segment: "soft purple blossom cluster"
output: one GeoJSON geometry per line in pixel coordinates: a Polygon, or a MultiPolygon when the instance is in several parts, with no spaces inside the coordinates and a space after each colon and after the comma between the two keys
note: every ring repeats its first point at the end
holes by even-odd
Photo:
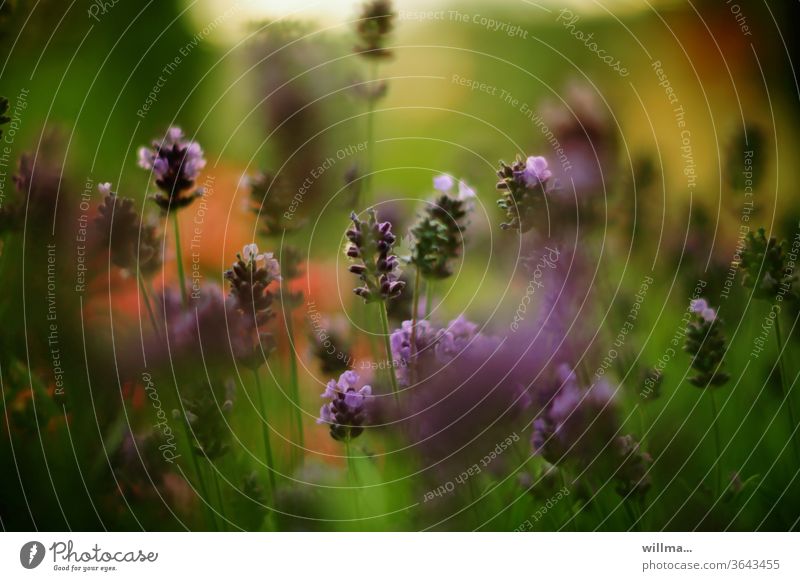
{"type": "Polygon", "coordinates": [[[404,321],[399,329],[395,330],[390,337],[392,358],[395,363],[398,382],[401,386],[409,386],[411,379],[411,369],[427,368],[434,364],[443,366],[448,364],[473,344],[484,346],[497,343],[496,339],[479,333],[478,325],[468,320],[461,315],[442,328],[434,327],[427,319],[417,322],[416,334],[412,332],[412,321],[404,321]],[[414,343],[412,346],[412,336],[414,336],[414,343]]]}
{"type": "Polygon", "coordinates": [[[154,200],[165,211],[171,208],[176,209],[189,205],[201,192],[188,193],[195,185],[195,181],[206,164],[202,149],[197,142],[186,140],[181,129],[177,127],[171,127],[162,141],[154,140],[150,147],[141,147],[138,152],[139,167],[152,172],[156,184],[161,191],[154,195],[154,200]]]}
{"type": "Polygon", "coordinates": [[[706,322],[713,322],[716,318],[716,310],[710,307],[707,301],[701,298],[691,300],[690,311],[696,314],[706,322]]]}
{"type": "Polygon", "coordinates": [[[551,389],[537,392],[537,400],[543,407],[534,421],[531,441],[534,453],[541,455],[551,463],[558,464],[571,460],[577,460],[579,464],[589,462],[606,447],[616,434],[617,428],[613,391],[605,381],[599,381],[586,389],[581,389],[576,375],[569,366],[563,364],[558,367],[551,389]]]}
{"type": "Polygon", "coordinates": [[[363,432],[363,428],[366,418],[366,405],[372,395],[372,389],[370,385],[357,386],[360,381],[359,375],[351,369],[341,374],[338,380],[330,380],[327,385],[322,397],[331,400],[321,407],[318,423],[329,425],[331,437],[340,441],[349,441],[357,437],[363,432]]]}

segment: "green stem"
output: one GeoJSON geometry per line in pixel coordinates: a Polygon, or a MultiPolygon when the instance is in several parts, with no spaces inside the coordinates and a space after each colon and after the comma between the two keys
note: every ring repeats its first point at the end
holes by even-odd
{"type": "Polygon", "coordinates": [[[176,257],[178,272],[178,276],[182,302],[185,307],[188,303],[187,294],[185,284],[185,278],[182,257],[180,230],[178,216],[178,212],[173,209],[172,212],[174,235],[175,235],[176,257]]]}
{"type": "Polygon", "coordinates": [[[137,266],[137,278],[139,286],[149,317],[151,324],[156,335],[160,336],[158,325],[157,325],[154,313],[145,282],[137,266]]]}
{"type": "Polygon", "coordinates": [[[718,415],[715,396],[712,388],[707,388],[709,392],[709,399],[711,404],[712,416],[712,421],[715,445],[715,495],[719,496],[721,492],[721,484],[722,480],[721,469],[721,441],[718,423],[718,415]]]}
{"type": "Polygon", "coordinates": [[[227,518],[221,490],[219,482],[219,478],[215,469],[212,474],[216,494],[218,501],[220,513],[222,518],[222,522],[221,527],[223,530],[227,530],[227,518]]]}
{"type": "Polygon", "coordinates": [[[265,401],[263,396],[261,383],[258,369],[254,368],[253,370],[260,409],[262,417],[262,433],[271,491],[273,500],[274,500],[277,490],[274,465],[274,460],[269,435],[269,429],[265,401]]]}
{"type": "Polygon", "coordinates": [[[300,406],[300,399],[297,358],[294,341],[294,334],[292,316],[291,311],[286,314],[287,333],[290,345],[290,385],[292,402],[295,413],[295,420],[297,425],[299,446],[304,449],[304,432],[302,422],[302,409],[300,406]]]}
{"type": "Polygon", "coordinates": [[[348,437],[345,441],[345,449],[347,472],[347,483],[350,490],[348,490],[348,494],[350,494],[353,501],[353,507],[357,519],[360,519],[359,483],[357,472],[356,472],[354,459],[352,455],[350,438],[348,437]]]}
{"type": "MultiPolygon", "coordinates": [[[[784,352],[782,335],[778,316],[775,319],[775,333],[778,351],[778,361],[780,380],[783,395],[787,405],[792,432],[794,432],[797,426],[796,418],[792,401],[791,395],[786,385],[787,374],[784,365],[783,350],[784,352]]],[[[800,445],[798,445],[796,432],[792,435],[793,447],[796,463],[800,465],[800,445]]]]}
{"type": "Polygon", "coordinates": [[[384,344],[389,375],[394,396],[396,402],[399,402],[399,391],[394,366],[394,362],[391,351],[391,347],[389,329],[388,315],[385,301],[379,301],[380,314],[384,344]]]}
{"type": "Polygon", "coordinates": [[[433,309],[433,282],[430,280],[426,280],[426,318],[430,320],[433,309]]]}
{"type": "MultiPolygon", "coordinates": [[[[374,170],[374,115],[376,99],[370,96],[368,99],[367,121],[367,142],[368,146],[367,155],[367,166],[365,174],[365,179],[364,190],[367,196],[371,195],[372,179],[372,174],[374,170]]],[[[371,91],[377,79],[377,63],[372,63],[370,69],[369,91],[371,91]]]]}
{"type": "MultiPolygon", "coordinates": [[[[568,505],[569,522],[571,523],[571,527],[573,531],[578,532],[577,521],[577,517],[574,510],[574,505],[572,501],[568,498],[566,498],[568,505]]],[[[569,487],[567,481],[566,474],[563,468],[557,467],[563,488],[569,492],[569,487]]]]}
{"type": "Polygon", "coordinates": [[[201,469],[193,443],[194,440],[192,436],[188,421],[184,416],[183,424],[189,448],[189,455],[191,456],[194,470],[196,475],[201,496],[201,502],[203,503],[206,514],[214,530],[218,531],[219,529],[215,515],[207,503],[210,500],[201,469]]]}
{"type": "Polygon", "coordinates": [[[627,515],[631,522],[631,527],[638,532],[639,528],[637,517],[635,512],[630,504],[630,501],[627,499],[623,499],[622,503],[624,506],[627,515]]]}

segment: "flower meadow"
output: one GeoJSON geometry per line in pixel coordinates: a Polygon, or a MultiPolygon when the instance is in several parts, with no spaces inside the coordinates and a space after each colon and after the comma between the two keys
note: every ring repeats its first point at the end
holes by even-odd
{"type": "MultiPolygon", "coordinates": [[[[321,9],[263,15],[249,4],[170,2],[144,8],[122,2],[75,10],[56,2],[1,2],[0,137],[0,388],[2,407],[0,523],[4,530],[137,531],[792,531],[800,528],[800,331],[800,202],[796,196],[798,95],[790,64],[798,46],[779,42],[769,10],[751,8],[746,31],[724,3],[660,3],[640,9],[617,7],[613,18],[587,6],[502,2],[425,8],[387,0],[351,2],[340,21],[321,9]]],[[[798,8],[777,8],[790,23],[798,8]]]]}

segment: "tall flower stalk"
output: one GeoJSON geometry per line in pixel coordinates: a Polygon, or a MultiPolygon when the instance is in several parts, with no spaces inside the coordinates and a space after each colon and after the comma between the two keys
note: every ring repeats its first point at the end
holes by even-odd
{"type": "MultiPolygon", "coordinates": [[[[229,433],[226,416],[230,415],[235,397],[235,384],[229,381],[224,384],[223,404],[219,405],[218,398],[213,392],[213,386],[199,385],[192,385],[181,399],[182,409],[173,411],[173,415],[182,420],[191,448],[191,454],[202,497],[211,501],[203,473],[203,468],[198,461],[198,457],[206,459],[210,464],[228,453],[230,449],[228,441],[229,433]]],[[[217,471],[212,471],[212,477],[215,493],[218,498],[218,504],[223,522],[227,521],[219,485],[217,471]]],[[[212,512],[210,516],[216,529],[225,526],[218,523],[212,512]]]]}
{"type": "MultiPolygon", "coordinates": [[[[287,218],[287,212],[294,203],[294,190],[285,178],[267,171],[246,178],[246,185],[250,188],[249,209],[258,217],[261,235],[276,242],[282,241],[286,233],[297,230],[304,224],[304,220],[295,217],[287,218]]],[[[302,271],[302,257],[299,251],[292,246],[283,244],[281,248],[281,261],[282,269],[280,298],[286,326],[289,356],[289,394],[294,411],[293,419],[297,432],[297,440],[300,448],[304,448],[303,414],[300,397],[298,366],[292,311],[303,302],[302,292],[294,292],[289,289],[291,282],[300,278],[302,271]]]]}
{"type": "MultiPolygon", "coordinates": [[[[322,397],[330,401],[320,408],[320,416],[316,423],[328,425],[330,434],[333,439],[344,443],[345,449],[348,482],[350,486],[358,486],[358,478],[354,464],[351,446],[353,440],[362,434],[367,420],[367,405],[372,396],[372,389],[370,385],[357,386],[360,381],[360,376],[356,372],[348,370],[341,374],[338,380],[330,380],[327,385],[322,397]]],[[[354,507],[358,514],[358,497],[354,494],[354,507]]]]}
{"type": "MultiPolygon", "coordinates": [[[[269,288],[272,283],[281,280],[279,264],[270,253],[260,254],[258,247],[254,244],[246,245],[230,270],[225,273],[225,277],[231,284],[231,298],[237,311],[249,325],[244,332],[255,332],[262,336],[259,330],[273,316],[272,305],[274,298],[269,288]]],[[[252,369],[262,420],[262,435],[264,443],[265,455],[273,498],[276,491],[275,462],[269,435],[269,426],[266,403],[260,379],[259,368],[263,362],[262,350],[254,350],[244,363],[252,369]]],[[[267,336],[267,352],[272,348],[271,336],[267,336]]]]}
{"type": "Polygon", "coordinates": [[[108,248],[111,263],[119,268],[135,274],[153,331],[156,335],[160,334],[144,277],[153,274],[161,265],[161,259],[158,247],[158,234],[154,225],[141,222],[133,200],[128,198],[120,198],[113,192],[111,183],[103,183],[98,186],[98,191],[104,197],[94,222],[94,227],[98,234],[103,245],[108,248]]]}
{"type": "MultiPolygon", "coordinates": [[[[794,432],[798,425],[791,394],[787,386],[787,377],[784,358],[784,344],[780,324],[781,303],[785,300],[797,300],[797,289],[798,278],[793,263],[787,260],[785,241],[778,242],[774,237],[767,238],[764,228],[760,228],[756,233],[749,232],[745,240],[745,244],[741,254],[741,267],[743,274],[742,284],[746,287],[752,289],[754,297],[772,303],[776,308],[774,329],[778,356],[778,368],[783,399],[785,399],[790,422],[790,429],[794,432]]],[[[800,464],[800,444],[796,431],[792,438],[795,460],[800,464]]]]}
{"type": "Polygon", "coordinates": [[[386,302],[400,295],[406,283],[397,278],[398,257],[392,253],[396,238],[392,231],[391,222],[378,222],[376,212],[370,209],[367,221],[361,221],[355,213],[350,214],[353,225],[346,233],[349,243],[346,249],[347,256],[354,262],[349,268],[350,272],[358,276],[362,284],[354,289],[354,293],[362,298],[365,303],[378,303],[387,365],[393,394],[398,398],[399,393],[390,344],[390,335],[386,302]]]}
{"type": "Polygon", "coordinates": [[[287,287],[290,281],[298,279],[301,273],[301,255],[294,247],[287,246],[282,249],[281,262],[283,268],[281,298],[286,325],[287,337],[289,344],[290,372],[290,393],[297,432],[298,443],[300,448],[304,447],[304,436],[302,410],[300,399],[298,366],[292,310],[302,304],[303,296],[301,292],[293,292],[287,287]]]}
{"type": "Polygon", "coordinates": [[[446,279],[453,274],[453,263],[462,255],[464,243],[464,233],[468,224],[467,217],[472,208],[472,201],[475,196],[474,191],[463,181],[458,182],[458,195],[451,194],[456,181],[447,174],[434,177],[433,186],[439,193],[435,200],[428,205],[416,224],[411,228],[412,246],[411,253],[407,261],[415,266],[415,278],[412,302],[412,329],[411,346],[416,345],[416,329],[418,322],[421,279],[426,280],[426,317],[431,315],[433,281],[446,279]]]}
{"type": "Polygon", "coordinates": [[[718,496],[721,490],[721,439],[719,431],[719,417],[714,390],[728,382],[730,378],[729,374],[722,370],[723,359],[726,347],[726,339],[722,332],[722,321],[718,319],[715,309],[710,307],[705,299],[694,299],[690,305],[691,318],[687,327],[684,350],[693,357],[691,365],[696,373],[688,379],[693,385],[706,391],[710,400],[715,448],[715,491],[718,496]]]}
{"type": "Polygon", "coordinates": [[[372,175],[375,170],[374,160],[375,128],[375,110],[377,101],[386,95],[386,83],[380,83],[378,77],[378,68],[380,62],[392,56],[392,50],[386,46],[388,39],[394,28],[395,15],[391,0],[369,0],[362,5],[361,13],[356,23],[356,34],[358,41],[353,51],[368,62],[369,76],[368,85],[358,93],[365,98],[367,104],[366,121],[367,145],[367,165],[365,173],[365,190],[371,194],[372,175]]]}
{"type": "Polygon", "coordinates": [[[178,210],[186,207],[203,194],[202,190],[196,187],[196,179],[206,163],[201,147],[197,142],[185,140],[182,130],[177,127],[171,127],[162,141],[154,140],[149,147],[141,147],[138,152],[139,166],[152,172],[156,185],[161,190],[151,197],[165,215],[172,213],[179,283],[183,305],[187,306],[188,300],[181,245],[178,210]]]}

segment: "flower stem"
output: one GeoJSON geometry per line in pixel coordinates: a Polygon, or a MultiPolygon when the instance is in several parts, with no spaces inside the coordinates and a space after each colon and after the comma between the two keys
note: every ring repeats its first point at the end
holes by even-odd
{"type": "Polygon", "coordinates": [[[222,494],[219,482],[219,478],[216,470],[214,470],[212,476],[215,488],[216,496],[217,496],[220,513],[222,520],[221,528],[224,530],[227,530],[227,524],[228,520],[225,512],[225,508],[222,494]]]}
{"type": "Polygon", "coordinates": [[[178,272],[178,276],[182,302],[185,307],[188,303],[188,300],[186,291],[185,282],[184,270],[182,258],[181,240],[178,216],[178,212],[173,209],[172,212],[174,235],[175,235],[176,257],[178,272]]]}
{"type": "Polygon", "coordinates": [[[718,423],[718,415],[716,401],[713,389],[708,387],[709,397],[712,413],[712,421],[715,445],[715,495],[718,496],[721,492],[721,483],[722,479],[721,472],[721,442],[718,423]]]}
{"type": "MultiPolygon", "coordinates": [[[[794,432],[797,426],[796,418],[792,401],[791,396],[787,388],[786,383],[787,374],[784,365],[783,351],[784,351],[782,335],[778,316],[775,319],[775,334],[778,351],[778,363],[781,387],[783,396],[786,401],[792,431],[794,432]]],[[[792,435],[793,447],[796,462],[800,465],[800,449],[796,433],[792,435]]]]}
{"type": "Polygon", "coordinates": [[[259,373],[257,368],[253,368],[253,370],[260,409],[262,417],[262,433],[264,444],[268,473],[273,500],[274,500],[277,489],[275,476],[274,461],[269,435],[269,429],[265,401],[263,396],[261,383],[259,373]]]}
{"type": "Polygon", "coordinates": [[[137,279],[142,297],[146,307],[149,316],[150,322],[156,335],[160,336],[158,325],[157,325],[154,313],[147,289],[141,273],[137,266],[137,279]]]}
{"type": "Polygon", "coordinates": [[[385,301],[379,301],[380,314],[384,344],[389,375],[391,381],[392,391],[397,403],[399,400],[399,391],[394,366],[394,362],[391,351],[388,316],[387,309],[385,301]]]}
{"type": "Polygon", "coordinates": [[[430,280],[426,280],[426,318],[430,319],[433,308],[433,282],[430,280]]]}
{"type": "Polygon", "coordinates": [[[207,503],[210,499],[201,470],[193,444],[193,439],[188,420],[184,417],[182,424],[183,424],[189,448],[189,454],[192,459],[193,466],[197,479],[200,490],[201,500],[208,519],[214,530],[218,531],[219,529],[215,515],[207,503]]]}
{"type": "MultiPolygon", "coordinates": [[[[368,98],[368,106],[366,124],[367,122],[367,165],[365,175],[365,185],[364,189],[368,197],[371,193],[372,179],[372,174],[374,170],[374,115],[376,99],[370,94],[368,98]]],[[[377,63],[372,63],[370,67],[370,83],[369,90],[371,91],[377,79],[377,72],[378,70],[377,63]]]]}
{"type": "Polygon", "coordinates": [[[292,316],[291,311],[286,314],[286,319],[287,333],[290,345],[290,385],[292,402],[295,413],[295,420],[297,425],[299,446],[304,449],[304,432],[302,422],[302,409],[300,406],[300,399],[297,358],[296,350],[294,340],[294,333],[292,316]]]}
{"type": "Polygon", "coordinates": [[[360,519],[360,512],[358,476],[355,467],[355,463],[352,454],[350,437],[345,440],[345,450],[347,470],[347,479],[348,487],[352,489],[347,492],[352,495],[354,511],[357,519],[360,519]]]}

